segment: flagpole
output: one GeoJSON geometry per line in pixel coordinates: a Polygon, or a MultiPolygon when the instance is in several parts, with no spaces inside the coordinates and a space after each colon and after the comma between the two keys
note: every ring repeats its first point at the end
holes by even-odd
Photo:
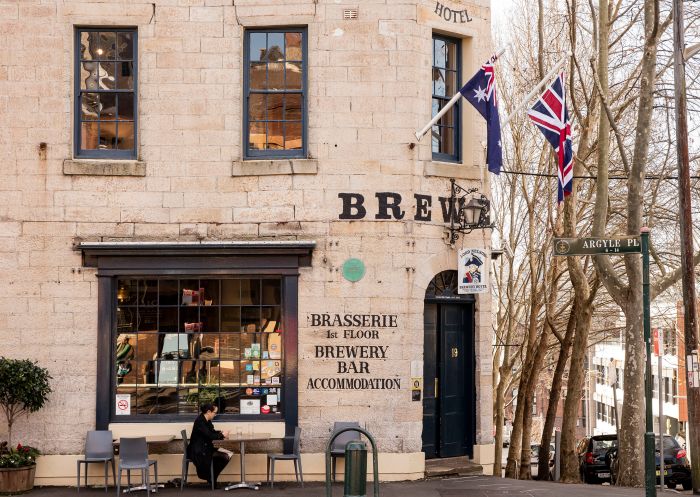
{"type": "MultiPolygon", "coordinates": [[[[415,132],[415,137],[419,142],[422,138],[431,128],[463,95],[458,91],[450,100],[430,121],[424,128],[419,131],[415,132]]],[[[506,51],[506,46],[498,52],[489,59],[489,62],[493,63],[506,51]]]]}
{"type": "Polygon", "coordinates": [[[501,123],[501,127],[504,127],[514,116],[517,113],[525,107],[533,96],[538,93],[543,86],[548,83],[553,76],[557,73],[566,62],[571,55],[570,51],[566,56],[559,61],[542,79],[530,92],[527,96],[526,95],[515,108],[501,123]]]}

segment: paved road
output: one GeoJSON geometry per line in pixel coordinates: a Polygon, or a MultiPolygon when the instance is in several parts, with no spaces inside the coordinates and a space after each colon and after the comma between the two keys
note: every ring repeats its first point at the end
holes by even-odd
{"type": "MultiPolygon", "coordinates": [[[[472,476],[438,479],[415,482],[385,483],[380,486],[380,497],[530,497],[644,497],[644,489],[617,488],[606,485],[567,485],[549,482],[509,480],[486,476],[472,476]]],[[[216,490],[214,494],[235,496],[237,492],[246,495],[277,497],[325,497],[325,487],[319,483],[307,484],[303,489],[293,483],[282,483],[271,489],[264,487],[259,492],[252,492],[248,490],[238,490],[226,494],[221,490],[216,490]]],[[[31,494],[36,497],[77,497],[75,487],[46,487],[35,489],[31,494]]],[[[158,495],[171,497],[193,495],[204,497],[213,493],[206,486],[189,486],[182,495],[172,486],[158,492],[158,495]]],[[[96,497],[106,495],[103,489],[81,490],[80,495],[86,497],[96,497]]],[[[334,485],[333,495],[337,497],[343,494],[341,485],[334,485]]],[[[663,495],[670,497],[678,494],[666,490],[663,495]]],[[[372,486],[368,483],[367,496],[372,496],[372,486]]],[[[139,492],[136,496],[143,497],[145,493],[139,492]]],[[[114,495],[114,489],[110,489],[109,494],[114,495]]]]}

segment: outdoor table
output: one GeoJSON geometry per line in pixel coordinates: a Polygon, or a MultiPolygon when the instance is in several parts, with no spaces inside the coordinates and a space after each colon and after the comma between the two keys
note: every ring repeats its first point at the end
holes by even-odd
{"type": "Polygon", "coordinates": [[[240,446],[240,451],[241,481],[238,483],[234,483],[230,484],[224,488],[225,491],[242,488],[258,490],[262,482],[252,483],[246,482],[245,467],[245,443],[249,441],[261,441],[268,440],[272,437],[270,433],[246,433],[241,434],[231,434],[224,440],[238,442],[240,446]]]}
{"type": "MultiPolygon", "coordinates": [[[[148,435],[144,437],[147,444],[158,443],[168,443],[174,440],[176,436],[170,435],[148,435]]],[[[123,489],[123,493],[128,493],[142,490],[146,490],[146,486],[147,485],[143,484],[138,486],[123,489]]],[[[161,483],[157,484],[152,484],[151,491],[157,492],[157,488],[163,488],[166,486],[161,483]]],[[[113,443],[115,447],[119,447],[119,439],[114,439],[113,443]]],[[[121,477],[121,474],[118,476],[121,477]]]]}

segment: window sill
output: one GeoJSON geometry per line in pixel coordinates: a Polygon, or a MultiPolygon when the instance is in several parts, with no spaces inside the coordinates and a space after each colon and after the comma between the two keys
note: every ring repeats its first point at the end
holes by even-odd
{"type": "Polygon", "coordinates": [[[146,163],[142,161],[132,160],[117,160],[103,159],[99,160],[93,159],[65,159],[63,163],[63,175],[109,176],[146,176],[146,163]]]}
{"type": "Polygon", "coordinates": [[[433,161],[429,161],[424,163],[424,176],[432,176],[445,177],[459,179],[478,180],[482,179],[482,167],[475,165],[467,165],[459,163],[454,163],[433,161]]]}
{"type": "Polygon", "coordinates": [[[315,159],[269,159],[267,160],[239,160],[233,161],[232,168],[232,176],[252,176],[281,175],[318,174],[318,161],[315,159]]]}

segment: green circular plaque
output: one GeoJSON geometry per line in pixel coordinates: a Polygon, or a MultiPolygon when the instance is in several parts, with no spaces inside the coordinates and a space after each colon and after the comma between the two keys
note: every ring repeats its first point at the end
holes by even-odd
{"type": "Polygon", "coordinates": [[[356,282],[360,280],[364,276],[365,272],[365,267],[364,263],[360,260],[356,258],[352,258],[345,261],[342,267],[342,270],[344,278],[352,282],[356,282]]]}

